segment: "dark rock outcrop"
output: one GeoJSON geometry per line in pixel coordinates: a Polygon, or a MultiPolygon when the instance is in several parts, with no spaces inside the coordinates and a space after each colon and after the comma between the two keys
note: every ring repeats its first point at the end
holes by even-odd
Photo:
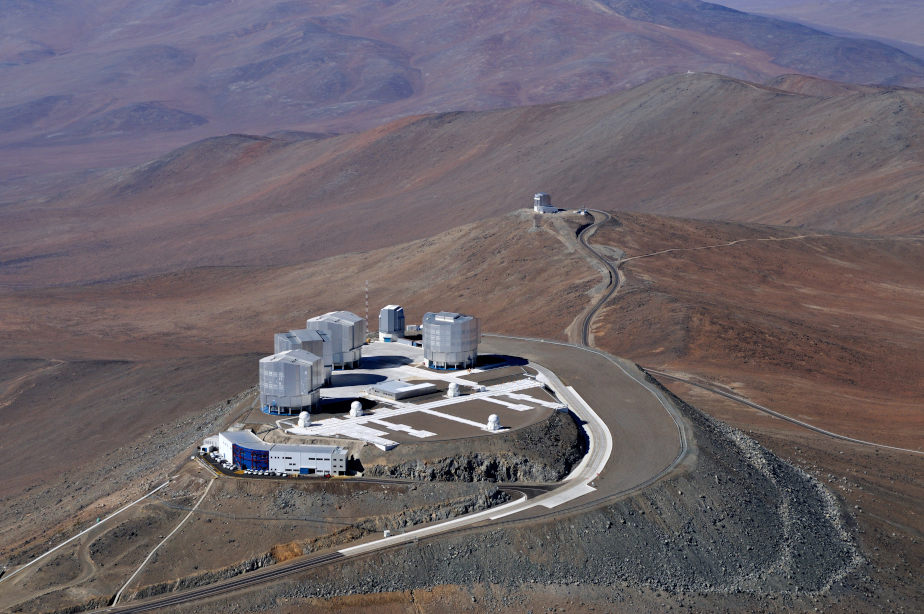
{"type": "Polygon", "coordinates": [[[492,436],[448,442],[402,446],[383,455],[379,454],[374,458],[361,459],[367,476],[400,478],[418,480],[510,482],[556,482],[565,477],[587,452],[586,436],[573,415],[555,412],[546,420],[522,429],[492,436]]]}

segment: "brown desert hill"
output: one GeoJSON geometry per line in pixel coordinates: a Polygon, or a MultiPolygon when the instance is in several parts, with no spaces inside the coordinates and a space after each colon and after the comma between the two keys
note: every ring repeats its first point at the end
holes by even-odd
{"type": "MultiPolygon", "coordinates": [[[[3,320],[0,382],[6,470],[14,479],[4,481],[0,550],[6,556],[21,544],[45,542],[57,529],[71,535],[74,518],[85,521],[116,507],[131,491],[112,491],[132,483],[137,490],[171,469],[171,457],[241,411],[225,404],[255,382],[256,355],[270,351],[271,333],[300,325],[306,315],[339,307],[363,313],[363,279],[370,279],[370,309],[392,302],[403,303],[412,322],[426,309],[452,308],[479,315],[487,331],[564,339],[565,330],[602,288],[603,274],[575,248],[575,232],[586,220],[577,215],[539,216],[522,210],[402,245],[283,267],[207,267],[118,282],[12,291],[0,297],[3,320]],[[202,423],[203,406],[218,401],[223,408],[211,422],[202,423]],[[81,422],[80,431],[61,420],[61,411],[81,422]],[[48,431],[35,426],[54,423],[62,427],[48,431]],[[172,454],[160,452],[167,440],[172,454]]],[[[630,258],[670,249],[680,251],[631,260],[623,266],[628,282],[594,323],[594,342],[647,364],[717,382],[778,410],[825,427],[893,445],[919,446],[921,365],[914,359],[923,334],[917,304],[924,285],[919,265],[924,245],[918,238],[860,236],[748,224],[712,222],[617,212],[613,223],[597,231],[591,242],[620,249],[630,258]]],[[[797,442],[793,461],[822,464],[809,467],[816,476],[849,475],[870,490],[860,521],[866,555],[889,546],[902,563],[918,560],[920,546],[906,539],[921,531],[912,502],[921,485],[895,474],[895,465],[913,471],[915,458],[891,466],[891,457],[860,456],[862,467],[849,467],[856,450],[833,451],[834,461],[815,452],[827,442],[805,442],[774,420],[731,408],[731,422],[791,451],[790,439],[797,442]]],[[[836,492],[853,504],[853,493],[837,488],[836,492]]],[[[906,596],[913,585],[898,577],[906,596]]],[[[725,608],[747,609],[728,600],[725,608]]]]}
{"type": "Polygon", "coordinates": [[[364,0],[345,4],[274,2],[244,3],[231,1],[134,3],[112,0],[25,2],[7,0],[0,15],[0,79],[5,84],[0,109],[0,179],[141,162],[198,139],[234,132],[267,133],[281,129],[353,133],[408,114],[495,108],[581,99],[622,90],[664,75],[687,71],[712,72],[758,81],[793,72],[852,82],[918,86],[924,84],[924,62],[880,43],[841,38],[795,24],[691,0],[599,1],[516,0],[501,3],[471,0],[453,2],[364,0]]]}
{"type": "Polygon", "coordinates": [[[764,52],[775,64],[792,67],[797,72],[842,81],[898,85],[920,85],[912,75],[917,74],[919,59],[885,44],[870,40],[841,38],[804,26],[764,16],[746,13],[715,4],[691,0],[600,0],[620,14],[630,18],[734,40],[764,52]],[[887,77],[881,71],[884,61],[892,64],[896,70],[887,77]]]}
{"type": "Polygon", "coordinates": [[[920,307],[924,278],[924,239],[862,237],[814,231],[669,218],[642,214],[616,213],[614,222],[597,231],[591,242],[623,250],[626,282],[613,301],[604,308],[594,329],[594,344],[653,368],[692,375],[791,416],[855,438],[922,450],[924,375],[918,355],[924,343],[924,322],[920,307]]]}
{"type": "Polygon", "coordinates": [[[808,226],[853,232],[911,234],[924,230],[924,93],[918,90],[878,89],[809,96],[711,74],[670,76],[622,93],[585,101],[486,112],[456,113],[406,118],[360,134],[297,140],[236,135],[199,142],[143,166],[116,170],[47,197],[20,200],[0,208],[0,283],[7,287],[50,285],[116,279],[199,266],[284,265],[360,249],[375,249],[418,238],[525,206],[535,190],[551,191],[555,203],[564,207],[600,207],[693,217],[808,226]]]}
{"type": "Polygon", "coordinates": [[[411,321],[418,321],[427,310],[454,309],[479,315],[486,329],[563,338],[565,328],[588,301],[590,289],[600,285],[599,272],[578,253],[572,227],[557,219],[534,220],[532,213],[521,212],[454,229],[434,237],[372,252],[353,253],[281,268],[209,267],[133,280],[74,287],[22,291],[0,297],[5,317],[0,320],[0,427],[5,437],[0,469],[7,477],[0,488],[2,553],[17,539],[24,539],[33,520],[22,524],[22,514],[52,506],[39,525],[43,531],[59,522],[72,522],[74,509],[110,509],[113,485],[129,474],[136,489],[170,470],[173,457],[204,436],[203,419],[230,421],[242,408],[226,402],[257,384],[257,359],[271,352],[273,333],[304,326],[305,318],[336,309],[349,309],[364,316],[363,279],[369,279],[370,309],[401,301],[411,321]],[[143,447],[160,438],[170,442],[171,456],[163,458],[143,447]],[[156,474],[139,474],[139,467],[154,463],[156,474]],[[91,478],[97,470],[108,478],[101,481],[91,478]],[[220,412],[202,409],[217,402],[220,412]]]}
{"type": "Polygon", "coordinates": [[[833,4],[824,0],[720,0],[717,4],[756,14],[771,15],[784,19],[805,23],[826,31],[852,32],[856,35],[902,42],[924,46],[924,31],[920,26],[924,19],[924,7],[916,0],[880,0],[873,2],[862,0],[840,0],[836,5],[836,10],[831,10],[833,4]]]}
{"type": "MultiPolygon", "coordinates": [[[[185,411],[197,411],[204,404],[202,396],[230,397],[256,382],[256,357],[271,352],[273,333],[303,326],[305,318],[336,309],[350,309],[365,316],[363,280],[368,278],[371,309],[400,300],[412,321],[432,309],[451,308],[478,314],[486,328],[536,336],[546,331],[559,336],[588,299],[587,291],[599,284],[599,273],[576,251],[571,229],[558,220],[533,223],[532,215],[521,213],[457,228],[435,237],[372,252],[346,254],[311,263],[275,268],[241,267],[208,267],[122,282],[18,292],[0,297],[6,316],[0,324],[3,370],[4,431],[9,439],[23,440],[36,421],[50,420],[71,402],[92,415],[94,445],[99,449],[123,445],[116,433],[134,436],[185,411]],[[524,318],[507,300],[513,287],[526,311],[538,317],[524,318]],[[150,390],[137,389],[134,383],[147,372],[150,390]],[[209,384],[197,388],[195,381],[200,377],[209,384]],[[130,433],[121,421],[130,421],[130,433]]],[[[62,428],[55,436],[81,438],[80,432],[62,428]]],[[[42,471],[42,463],[25,463],[31,470],[42,471]]]]}

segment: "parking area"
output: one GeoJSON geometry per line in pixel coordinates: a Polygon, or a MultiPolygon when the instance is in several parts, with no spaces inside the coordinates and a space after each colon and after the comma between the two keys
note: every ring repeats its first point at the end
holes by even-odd
{"type": "Polygon", "coordinates": [[[257,470],[251,469],[247,470],[235,469],[230,461],[225,461],[217,451],[200,454],[200,459],[208,465],[215,472],[226,476],[239,477],[271,479],[313,479],[328,478],[333,477],[328,474],[287,474],[280,472],[276,472],[265,470],[257,470]]]}

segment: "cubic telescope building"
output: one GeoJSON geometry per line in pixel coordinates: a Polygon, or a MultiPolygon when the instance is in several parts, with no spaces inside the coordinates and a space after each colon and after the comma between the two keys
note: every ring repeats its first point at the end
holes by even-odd
{"type": "Polygon", "coordinates": [[[475,317],[452,312],[429,312],[424,315],[422,326],[422,335],[424,355],[429,367],[440,369],[454,369],[474,367],[477,357],[477,350],[480,337],[479,321],[475,317]]]}
{"type": "Polygon", "coordinates": [[[360,361],[362,348],[365,342],[367,331],[367,323],[365,319],[347,311],[335,311],[308,319],[306,323],[306,329],[317,331],[324,338],[325,348],[330,347],[330,353],[324,355],[325,364],[334,369],[351,367],[356,367],[360,361]]]}
{"type": "Polygon", "coordinates": [[[325,366],[324,381],[329,384],[332,361],[332,349],[329,343],[325,343],[324,336],[318,330],[300,329],[274,335],[274,353],[278,354],[285,351],[298,349],[306,351],[322,358],[325,366]]]}
{"type": "Polygon", "coordinates": [[[282,352],[262,358],[259,362],[260,398],[263,410],[275,414],[298,414],[302,411],[310,411],[318,405],[320,398],[320,389],[324,383],[326,370],[321,357],[300,349],[295,349],[282,352]]]}

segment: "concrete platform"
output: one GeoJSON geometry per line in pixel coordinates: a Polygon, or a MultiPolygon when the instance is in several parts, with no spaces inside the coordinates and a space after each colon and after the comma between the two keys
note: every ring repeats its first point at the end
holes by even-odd
{"type": "Polygon", "coordinates": [[[357,439],[387,450],[402,443],[453,439],[491,435],[486,426],[488,415],[497,414],[504,428],[520,428],[544,419],[561,404],[542,389],[541,384],[526,373],[521,365],[503,366],[494,361],[485,369],[477,368],[460,371],[441,371],[424,368],[422,349],[402,344],[377,342],[366,345],[358,369],[333,372],[331,386],[321,390],[321,413],[312,415],[311,425],[299,428],[293,420],[276,420],[276,424],[293,436],[357,439]],[[399,379],[410,383],[429,382],[436,384],[440,392],[415,399],[399,400],[386,399],[372,394],[371,386],[385,381],[399,379]],[[368,411],[365,416],[352,417],[345,413],[329,414],[324,412],[325,406],[342,408],[355,399],[361,399],[368,411]],[[460,386],[461,396],[449,398],[444,392],[452,382],[460,386]]]}

